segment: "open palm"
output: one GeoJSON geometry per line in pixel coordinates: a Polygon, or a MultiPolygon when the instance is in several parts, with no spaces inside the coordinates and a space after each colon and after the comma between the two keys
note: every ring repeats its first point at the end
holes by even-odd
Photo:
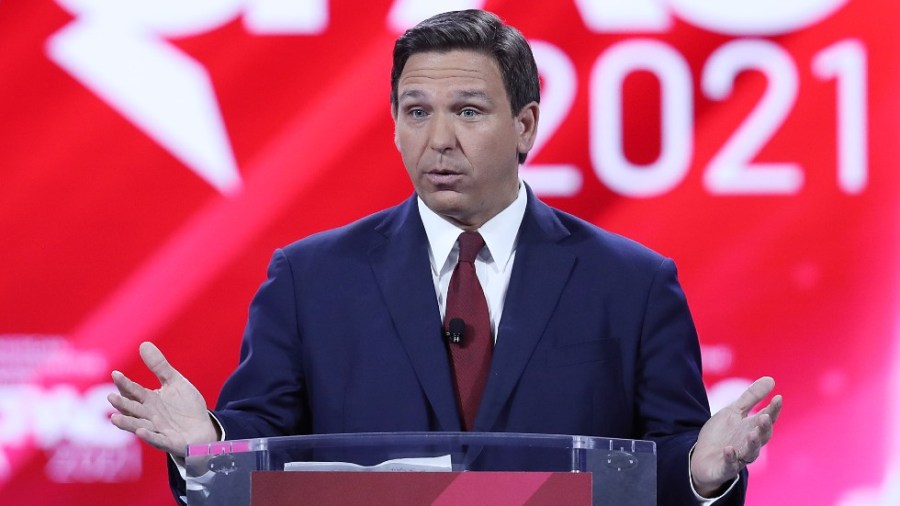
{"type": "Polygon", "coordinates": [[[119,371],[114,371],[111,376],[119,392],[110,394],[107,399],[119,412],[112,415],[111,422],[118,428],[131,432],[152,446],[165,451],[177,457],[184,457],[187,444],[214,441],[218,439],[216,428],[209,416],[204,398],[190,382],[169,364],[159,349],[151,343],[145,342],[140,345],[140,355],[146,366],[154,373],[161,383],[160,389],[151,390],[131,380],[119,371]]]}

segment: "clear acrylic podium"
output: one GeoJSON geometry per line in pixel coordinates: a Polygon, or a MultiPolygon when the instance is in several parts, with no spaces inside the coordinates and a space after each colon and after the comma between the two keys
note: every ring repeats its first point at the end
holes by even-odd
{"type": "MultiPolygon", "coordinates": [[[[429,432],[425,433],[368,433],[295,436],[230,441],[188,446],[186,459],[189,506],[251,505],[251,474],[260,471],[296,472],[285,469],[318,465],[305,463],[343,463],[332,465],[359,470],[384,470],[382,463],[399,459],[438,459],[446,464],[444,470],[454,472],[538,472],[591,473],[591,496],[593,505],[619,505],[652,506],[656,504],[656,444],[648,441],[579,436],[534,434],[450,432],[429,432]]],[[[305,504],[298,497],[297,504],[305,504]]]]}

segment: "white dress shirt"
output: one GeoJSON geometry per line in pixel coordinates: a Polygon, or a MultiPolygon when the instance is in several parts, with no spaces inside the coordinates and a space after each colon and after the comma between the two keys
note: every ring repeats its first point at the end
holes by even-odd
{"type": "MultiPolygon", "coordinates": [[[[514,261],[518,230],[524,217],[527,201],[525,185],[520,182],[518,196],[510,205],[483,225],[478,230],[485,242],[485,246],[478,255],[475,261],[476,273],[487,300],[493,337],[496,343],[501,315],[514,261]]],[[[464,230],[446,220],[427,207],[422,200],[418,197],[418,207],[429,243],[429,257],[434,284],[442,321],[446,311],[446,298],[452,273],[458,261],[459,252],[458,237],[464,230]]]]}

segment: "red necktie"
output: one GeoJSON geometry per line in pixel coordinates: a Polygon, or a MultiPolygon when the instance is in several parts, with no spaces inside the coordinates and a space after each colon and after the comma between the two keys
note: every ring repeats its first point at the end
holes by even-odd
{"type": "Polygon", "coordinates": [[[490,369],[493,342],[487,302],[477,277],[474,262],[477,255],[485,244],[481,235],[475,232],[464,232],[458,237],[459,249],[459,260],[452,274],[448,290],[444,329],[449,336],[452,320],[460,319],[465,323],[461,341],[457,343],[451,341],[449,345],[458,403],[466,431],[472,429],[490,369]]]}

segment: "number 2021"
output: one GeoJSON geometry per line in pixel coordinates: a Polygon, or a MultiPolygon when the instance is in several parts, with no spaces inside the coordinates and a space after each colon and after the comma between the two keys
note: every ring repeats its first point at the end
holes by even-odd
{"type": "MultiPolygon", "coordinates": [[[[694,125],[691,72],[683,56],[666,43],[650,39],[629,39],[613,46],[600,55],[593,68],[590,81],[590,156],[595,174],[609,189],[629,197],[646,198],[666,194],[682,182],[691,166],[694,125]],[[622,135],[622,88],[624,79],[635,71],[650,71],[660,81],[660,154],[654,162],[643,165],[632,164],[625,156],[622,135]]],[[[767,87],[757,104],[704,168],[703,185],[709,193],[719,195],[790,195],[798,193],[805,183],[802,166],[794,162],[754,163],[753,159],[778,130],[794,106],[798,93],[798,72],[792,56],[778,44],[762,39],[735,39],[716,49],[705,62],[700,79],[701,92],[711,100],[725,100],[731,95],[737,74],[746,70],[758,70],[767,79],[767,87]]],[[[812,73],[821,80],[836,79],[837,147],[837,187],[848,194],[859,194],[866,188],[868,176],[867,133],[867,67],[865,46],[857,39],[846,39],[835,43],[818,52],[812,60],[812,73]]],[[[543,41],[531,41],[543,82],[541,129],[530,157],[534,158],[556,131],[570,111],[577,89],[577,79],[574,67],[566,54],[554,45],[543,41]]],[[[541,195],[573,196],[581,189],[582,177],[578,168],[570,164],[530,164],[523,168],[523,175],[541,195]]]]}

